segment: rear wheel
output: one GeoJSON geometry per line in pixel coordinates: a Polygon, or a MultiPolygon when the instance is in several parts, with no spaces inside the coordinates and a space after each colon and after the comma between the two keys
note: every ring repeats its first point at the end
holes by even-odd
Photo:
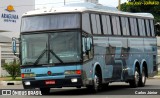
{"type": "Polygon", "coordinates": [[[134,74],[134,79],[129,82],[130,86],[134,88],[136,88],[138,86],[140,78],[140,73],[138,68],[136,66],[134,74]]]}
{"type": "Polygon", "coordinates": [[[139,85],[139,86],[144,87],[146,82],[146,71],[144,67],[142,69],[142,74],[140,78],[139,85]]]}
{"type": "Polygon", "coordinates": [[[50,88],[40,88],[41,94],[44,95],[48,95],[50,92],[50,88]]]}

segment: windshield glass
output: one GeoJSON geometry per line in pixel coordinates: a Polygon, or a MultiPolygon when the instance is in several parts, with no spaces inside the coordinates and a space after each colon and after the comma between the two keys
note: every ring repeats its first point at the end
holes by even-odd
{"type": "Polygon", "coordinates": [[[78,32],[56,32],[58,33],[45,32],[45,34],[33,34],[21,35],[21,39],[22,43],[21,42],[22,48],[22,65],[29,65],[46,64],[50,64],[65,63],[80,62],[81,58],[81,56],[80,33],[78,32]]]}
{"type": "Polygon", "coordinates": [[[61,29],[65,29],[80,28],[80,14],[54,14],[52,15],[45,15],[33,16],[23,17],[22,20],[21,28],[21,32],[34,31],[46,30],[61,29]]]}

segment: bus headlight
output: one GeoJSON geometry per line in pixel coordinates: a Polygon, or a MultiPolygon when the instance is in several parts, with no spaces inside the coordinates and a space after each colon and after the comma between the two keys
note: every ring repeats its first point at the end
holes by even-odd
{"type": "Polygon", "coordinates": [[[27,85],[30,85],[30,82],[28,81],[23,84],[27,85]]]}

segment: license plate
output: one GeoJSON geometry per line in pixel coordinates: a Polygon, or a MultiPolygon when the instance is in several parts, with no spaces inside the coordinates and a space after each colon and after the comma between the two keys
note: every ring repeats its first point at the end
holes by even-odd
{"type": "Polygon", "coordinates": [[[45,83],[46,85],[55,84],[55,81],[53,80],[48,80],[50,81],[45,81],[45,83]]]}

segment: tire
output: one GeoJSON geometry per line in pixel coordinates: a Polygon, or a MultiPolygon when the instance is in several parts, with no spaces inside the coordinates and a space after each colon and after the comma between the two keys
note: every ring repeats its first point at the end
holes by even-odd
{"type": "Polygon", "coordinates": [[[130,87],[134,88],[138,87],[140,78],[140,73],[138,68],[136,66],[134,74],[134,79],[129,81],[130,87]]]}
{"type": "Polygon", "coordinates": [[[146,82],[146,71],[144,67],[142,69],[142,73],[140,78],[139,85],[140,87],[144,87],[146,82]]]}
{"type": "Polygon", "coordinates": [[[94,80],[93,91],[94,89],[96,93],[97,92],[99,88],[99,83],[100,81],[98,75],[96,75],[94,76],[94,80]]]}
{"type": "Polygon", "coordinates": [[[104,83],[106,84],[102,84],[102,90],[106,90],[108,88],[109,84],[110,83],[104,83]]]}
{"type": "Polygon", "coordinates": [[[78,89],[79,89],[82,87],[80,86],[75,87],[78,89]]]}
{"type": "Polygon", "coordinates": [[[40,88],[41,94],[44,95],[49,95],[50,91],[50,88],[40,88]]]}
{"type": "Polygon", "coordinates": [[[94,76],[93,85],[87,86],[87,90],[88,88],[91,92],[95,93],[99,91],[100,89],[101,91],[102,84],[102,80],[100,74],[96,73],[94,76]]]}

